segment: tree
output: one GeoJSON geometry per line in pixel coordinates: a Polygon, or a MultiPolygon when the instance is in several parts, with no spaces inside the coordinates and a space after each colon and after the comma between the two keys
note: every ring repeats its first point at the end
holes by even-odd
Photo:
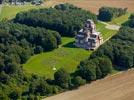
{"type": "Polygon", "coordinates": [[[43,48],[40,46],[36,46],[34,50],[35,55],[36,54],[40,54],[39,53],[43,52],[43,48]]]}
{"type": "Polygon", "coordinates": [[[97,79],[101,79],[102,78],[102,74],[101,70],[99,66],[97,66],[96,69],[96,77],[97,79]]]}
{"type": "Polygon", "coordinates": [[[11,92],[9,96],[10,98],[14,100],[18,100],[20,97],[21,96],[20,91],[16,91],[18,90],[11,92]]]}
{"type": "Polygon", "coordinates": [[[0,75],[0,79],[1,81],[0,82],[4,84],[7,84],[9,82],[10,78],[7,74],[4,73],[6,72],[1,72],[0,75]]]}
{"type": "Polygon", "coordinates": [[[55,49],[53,48],[57,48],[57,43],[56,45],[57,42],[54,36],[52,35],[50,35],[50,36],[43,39],[42,40],[42,44],[41,44],[44,50],[45,51],[49,51],[55,49]]]}
{"type": "Polygon", "coordinates": [[[68,89],[70,84],[70,74],[66,71],[64,70],[66,69],[59,69],[59,70],[55,72],[54,76],[55,82],[56,84],[63,88],[68,89]]]}
{"type": "Polygon", "coordinates": [[[4,91],[0,90],[0,100],[7,100],[8,99],[8,95],[2,92],[4,91]]]}
{"type": "Polygon", "coordinates": [[[41,81],[36,87],[36,88],[35,92],[40,94],[41,96],[48,95],[49,95],[53,93],[53,88],[48,84],[44,81],[41,81]]]}
{"type": "Polygon", "coordinates": [[[84,66],[80,66],[79,70],[78,68],[80,76],[88,81],[91,81],[96,80],[96,65],[92,63],[88,62],[89,63],[82,65],[84,66]]]}
{"type": "Polygon", "coordinates": [[[127,8],[121,9],[123,8],[119,8],[107,7],[101,7],[99,10],[99,12],[98,19],[104,21],[110,21],[114,18],[118,17],[125,14],[127,12],[127,8]]]}
{"type": "Polygon", "coordinates": [[[72,81],[72,82],[76,88],[77,87],[83,85],[87,82],[79,76],[77,76],[73,78],[72,81]]]}
{"type": "Polygon", "coordinates": [[[18,68],[17,64],[13,63],[9,63],[5,68],[5,72],[9,74],[12,74],[17,72],[18,68]]]}
{"type": "Polygon", "coordinates": [[[102,77],[104,77],[110,73],[112,72],[112,64],[110,59],[105,57],[100,57],[102,58],[98,58],[99,62],[99,66],[102,73],[102,77]]]}

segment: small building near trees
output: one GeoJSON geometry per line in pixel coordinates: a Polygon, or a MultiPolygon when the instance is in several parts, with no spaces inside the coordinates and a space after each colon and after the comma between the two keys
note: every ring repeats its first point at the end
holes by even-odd
{"type": "Polygon", "coordinates": [[[92,20],[88,19],[85,24],[83,28],[79,31],[75,38],[76,39],[75,43],[76,47],[84,48],[85,49],[89,50],[93,50],[97,48],[103,43],[103,39],[99,31],[98,33],[96,30],[96,26],[94,22],[92,20]]]}

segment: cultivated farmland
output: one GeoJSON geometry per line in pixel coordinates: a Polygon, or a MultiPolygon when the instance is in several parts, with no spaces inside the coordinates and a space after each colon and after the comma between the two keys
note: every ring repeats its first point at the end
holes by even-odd
{"type": "Polygon", "coordinates": [[[111,76],[101,80],[96,81],[92,83],[81,87],[77,90],[70,91],[68,92],[62,93],[58,95],[46,98],[45,100],[133,100],[134,88],[134,70],[129,70],[131,71],[127,71],[116,75],[111,76]]]}
{"type": "Polygon", "coordinates": [[[83,8],[87,10],[90,10],[91,12],[98,13],[99,8],[103,6],[115,7],[122,8],[128,8],[129,13],[130,12],[134,12],[134,1],[132,0],[49,0],[51,1],[47,1],[49,2],[44,4],[48,6],[53,6],[60,3],[67,3],[65,2],[70,3],[77,6],[81,8],[83,8]]]}
{"type": "Polygon", "coordinates": [[[98,14],[99,8],[103,7],[104,6],[112,7],[123,8],[128,8],[128,12],[130,12],[125,15],[121,16],[117,18],[116,18],[110,22],[108,23],[113,24],[115,24],[120,25],[126,21],[127,21],[130,14],[130,13],[134,12],[134,8],[133,4],[134,6],[134,1],[132,0],[50,0],[46,2],[45,3],[44,5],[48,7],[54,7],[54,5],[64,3],[69,3],[79,7],[90,11],[94,13],[98,14]]]}

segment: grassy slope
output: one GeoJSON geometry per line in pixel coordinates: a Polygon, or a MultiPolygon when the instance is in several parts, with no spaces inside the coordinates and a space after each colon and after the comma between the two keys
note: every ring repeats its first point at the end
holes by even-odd
{"type": "Polygon", "coordinates": [[[126,14],[121,16],[114,19],[110,22],[108,23],[111,24],[115,24],[120,25],[128,20],[128,19],[130,15],[130,13],[128,13],[126,14]]]}
{"type": "MultiPolygon", "coordinates": [[[[55,71],[53,71],[53,67],[56,67],[58,69],[62,67],[66,69],[67,71],[72,72],[76,70],[77,66],[81,60],[83,60],[87,58],[92,52],[93,51],[89,51],[79,48],[75,48],[74,44],[73,46],[74,38],[71,38],[63,37],[62,40],[63,43],[62,44],[60,47],[61,48],[56,49],[53,51],[40,54],[34,56],[30,58],[26,64],[24,64],[24,68],[26,71],[26,72],[30,73],[34,73],[40,75],[44,75],[48,78],[52,78],[55,71]]],[[[104,38],[105,39],[106,39],[115,34],[116,32],[116,31],[105,29],[105,25],[104,25],[100,23],[98,23],[97,26],[98,27],[97,29],[102,32],[102,34],[104,38]]]]}
{"type": "Polygon", "coordinates": [[[35,6],[30,4],[26,4],[26,5],[19,6],[9,5],[10,6],[5,5],[2,7],[2,11],[0,15],[0,20],[4,19],[2,18],[6,19],[4,18],[8,19],[12,19],[14,16],[15,18],[15,16],[18,12],[25,11],[32,9],[38,9],[44,6],[35,6]]]}

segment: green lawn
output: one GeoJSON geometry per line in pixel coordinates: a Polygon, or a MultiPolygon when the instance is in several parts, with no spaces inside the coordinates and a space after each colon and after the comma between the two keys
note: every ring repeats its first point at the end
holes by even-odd
{"type": "MultiPolygon", "coordinates": [[[[89,51],[79,48],[75,48],[74,44],[73,46],[74,40],[74,38],[62,37],[62,46],[61,44],[60,48],[53,50],[55,51],[47,52],[33,56],[28,60],[26,64],[23,65],[24,69],[27,73],[34,73],[42,76],[44,75],[48,78],[53,78],[53,75],[55,71],[54,72],[53,67],[56,67],[56,69],[63,68],[64,68],[71,73],[72,72],[76,70],[77,66],[81,60],[83,60],[87,58],[92,52],[93,51],[89,51]]],[[[0,20],[4,18],[11,19],[14,17],[15,17],[16,13],[23,11],[24,11],[32,9],[38,9],[44,6],[35,6],[28,4],[29,5],[19,6],[3,6],[1,15],[0,16],[0,20]]],[[[105,29],[105,25],[101,23],[98,23],[97,26],[97,30],[101,32],[103,32],[102,33],[104,40],[112,36],[116,33],[116,31],[105,29]]]]}
{"type": "MultiPolygon", "coordinates": [[[[53,75],[55,71],[54,72],[53,67],[56,67],[56,69],[63,68],[64,68],[71,73],[72,72],[76,70],[77,66],[81,60],[83,60],[87,58],[93,51],[89,51],[79,48],[75,48],[74,44],[73,46],[74,40],[74,38],[62,37],[62,46],[61,44],[60,48],[53,50],[55,51],[47,52],[33,56],[28,60],[26,64],[23,65],[24,68],[27,73],[33,73],[43,76],[41,75],[45,75],[48,78],[53,78],[53,75]]],[[[116,31],[109,30],[104,28],[106,26],[98,22],[97,26],[99,31],[101,31],[104,38],[105,39],[110,37],[116,33],[116,31]]]]}
{"type": "Polygon", "coordinates": [[[16,6],[12,5],[5,5],[2,7],[2,11],[0,15],[0,20],[5,19],[12,19],[14,16],[15,18],[15,16],[18,12],[25,11],[32,9],[38,9],[44,7],[42,6],[37,6],[29,4],[25,4],[27,5],[16,6]]]}
{"type": "Polygon", "coordinates": [[[128,13],[126,14],[121,16],[114,19],[110,22],[109,23],[109,24],[113,24],[120,25],[128,20],[128,19],[130,15],[130,13],[128,13]]]}

